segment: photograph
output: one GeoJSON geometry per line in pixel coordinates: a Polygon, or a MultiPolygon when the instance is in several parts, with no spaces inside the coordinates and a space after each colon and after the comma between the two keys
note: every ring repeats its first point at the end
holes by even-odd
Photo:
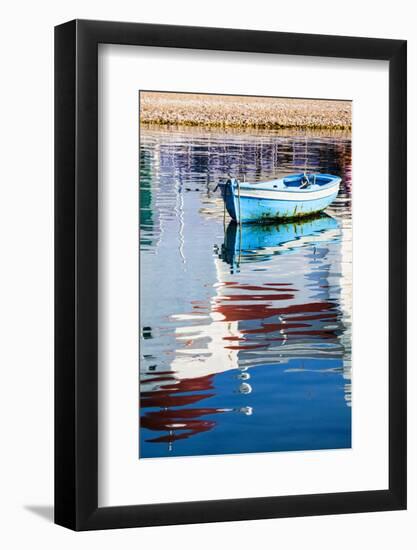
{"type": "Polygon", "coordinates": [[[352,102],[339,100],[139,91],[139,211],[140,269],[139,458],[347,449],[351,447],[351,370],[352,266],[351,159],[352,102]]]}

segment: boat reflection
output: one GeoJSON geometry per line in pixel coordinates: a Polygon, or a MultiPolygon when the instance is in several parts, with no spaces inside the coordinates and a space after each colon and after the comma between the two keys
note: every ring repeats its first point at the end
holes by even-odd
{"type": "MultiPolygon", "coordinates": [[[[350,373],[345,368],[345,348],[342,336],[346,329],[340,305],[340,285],[338,279],[342,262],[341,231],[337,220],[326,214],[313,219],[278,225],[253,224],[240,226],[231,221],[226,231],[223,244],[214,246],[214,261],[216,277],[208,300],[189,301],[189,310],[169,317],[175,344],[171,360],[159,363],[152,355],[142,356],[140,384],[141,427],[159,434],[144,440],[148,443],[165,443],[171,452],[174,442],[216,429],[218,414],[242,414],[248,417],[257,412],[251,400],[253,385],[250,369],[259,365],[280,368],[290,375],[313,370],[317,373],[340,373],[346,380],[346,403],[350,402],[350,373]],[[303,361],[326,358],[340,361],[326,368],[311,362],[308,369],[288,365],[295,358],[303,361]],[[235,370],[234,383],[220,393],[216,389],[216,375],[235,370]],[[204,406],[203,401],[221,399],[221,406],[204,406]]],[[[149,337],[150,327],[142,336],[149,337]]]]}
{"type": "Polygon", "coordinates": [[[220,257],[234,269],[243,261],[251,261],[268,260],[272,254],[283,254],[295,251],[301,247],[329,240],[339,236],[339,225],[336,218],[323,214],[307,220],[288,223],[272,224],[237,224],[233,221],[229,223],[226,231],[224,243],[221,248],[220,257]]]}
{"type": "Polygon", "coordinates": [[[301,222],[276,225],[249,224],[239,226],[232,222],[227,228],[224,243],[218,253],[221,260],[217,262],[217,274],[220,285],[213,310],[221,315],[224,322],[238,322],[239,337],[227,338],[236,341],[240,352],[238,364],[250,366],[280,361],[290,356],[314,357],[322,354],[338,357],[343,350],[338,338],[343,328],[340,324],[340,313],[334,290],[328,280],[331,275],[340,271],[338,248],[330,245],[340,239],[339,223],[332,217],[324,215],[317,218],[301,222]],[[282,261],[282,254],[292,254],[292,258],[282,261]]]}

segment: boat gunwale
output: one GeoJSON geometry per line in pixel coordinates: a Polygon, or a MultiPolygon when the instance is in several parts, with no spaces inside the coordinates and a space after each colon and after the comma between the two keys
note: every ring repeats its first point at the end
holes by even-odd
{"type": "MultiPolygon", "coordinates": [[[[303,194],[313,193],[322,190],[326,190],[340,185],[342,179],[341,177],[328,174],[307,174],[310,176],[330,177],[331,181],[322,185],[317,185],[317,187],[313,189],[309,188],[301,189],[299,187],[295,188],[291,188],[291,186],[279,189],[272,186],[273,184],[280,183],[284,184],[284,180],[290,177],[302,176],[304,174],[300,174],[296,174],[282,178],[271,180],[268,182],[239,182],[240,191],[250,190],[251,191],[257,190],[268,191],[276,193],[282,193],[303,194]]],[[[229,184],[228,181],[219,183],[219,187],[225,187],[229,184]]],[[[235,194],[236,185],[232,189],[233,194],[235,194]]],[[[237,181],[236,177],[231,179],[237,181]]]]}

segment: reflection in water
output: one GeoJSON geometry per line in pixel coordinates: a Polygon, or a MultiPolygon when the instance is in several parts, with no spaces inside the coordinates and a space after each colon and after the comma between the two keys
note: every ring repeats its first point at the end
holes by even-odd
{"type": "Polygon", "coordinates": [[[140,456],[147,457],[336,448],[349,447],[351,442],[350,388],[351,292],[350,139],[344,135],[316,133],[305,135],[263,131],[238,132],[165,128],[141,130],[140,169],[140,273],[141,277],[140,456]],[[296,171],[305,165],[311,170],[338,174],[343,178],[340,196],[323,215],[314,219],[279,225],[224,225],[222,200],[213,191],[219,178],[230,172],[256,180],[267,179],[296,171]]]}

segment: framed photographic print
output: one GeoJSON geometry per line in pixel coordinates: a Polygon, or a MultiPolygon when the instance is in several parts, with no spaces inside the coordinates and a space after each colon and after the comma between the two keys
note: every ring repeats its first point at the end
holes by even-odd
{"type": "Polygon", "coordinates": [[[70,529],[83,530],[392,510],[406,508],[406,41],[78,20],[55,27],[56,352],[55,371],[55,522],[70,529]]]}

